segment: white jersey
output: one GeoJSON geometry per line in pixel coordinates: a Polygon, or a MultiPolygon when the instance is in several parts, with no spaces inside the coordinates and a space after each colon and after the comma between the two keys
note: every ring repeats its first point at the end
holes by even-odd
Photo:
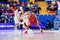
{"type": "Polygon", "coordinates": [[[29,25],[29,17],[28,19],[29,15],[28,16],[26,11],[25,16],[23,16],[23,19],[26,23],[26,25],[29,25]]]}
{"type": "Polygon", "coordinates": [[[24,22],[25,20],[26,25],[30,24],[29,23],[28,15],[27,15],[23,17],[24,22]]]}
{"type": "Polygon", "coordinates": [[[23,22],[19,22],[19,26],[21,24],[23,24],[23,28],[27,28],[26,27],[24,23],[26,23],[27,27],[29,24],[29,19],[27,13],[27,12],[21,16],[20,19],[23,19],[23,22]]]}
{"type": "Polygon", "coordinates": [[[14,13],[14,19],[15,23],[19,23],[19,14],[17,9],[14,13]]]}
{"type": "Polygon", "coordinates": [[[19,28],[21,23],[23,26],[21,27],[26,28],[24,24],[24,20],[23,22],[19,22],[19,28]]]}

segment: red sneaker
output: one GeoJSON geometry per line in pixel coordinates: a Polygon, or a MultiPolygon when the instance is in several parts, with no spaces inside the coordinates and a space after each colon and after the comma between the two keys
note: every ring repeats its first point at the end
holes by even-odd
{"type": "Polygon", "coordinates": [[[43,30],[40,30],[41,33],[43,33],[43,30]]]}
{"type": "Polygon", "coordinates": [[[24,34],[27,34],[29,32],[25,31],[24,34]]]}

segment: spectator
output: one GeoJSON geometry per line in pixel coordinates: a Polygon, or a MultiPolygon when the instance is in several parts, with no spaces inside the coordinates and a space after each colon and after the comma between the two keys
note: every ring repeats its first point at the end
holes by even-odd
{"type": "Polygon", "coordinates": [[[0,8],[0,22],[4,23],[4,10],[1,10],[0,8]]]}
{"type": "Polygon", "coordinates": [[[17,2],[16,6],[19,7],[17,6],[21,6],[20,2],[17,2]]]}
{"type": "Polygon", "coordinates": [[[7,9],[7,5],[5,3],[3,9],[4,7],[4,11],[8,10],[7,9]]]}
{"type": "Polygon", "coordinates": [[[48,18],[47,21],[48,24],[46,25],[46,29],[50,29],[53,28],[54,24],[53,26],[54,23],[49,21],[51,20],[48,18]]]}
{"type": "Polygon", "coordinates": [[[30,3],[28,1],[26,5],[26,10],[31,10],[29,9],[30,7],[30,3]]]}
{"type": "Polygon", "coordinates": [[[13,6],[14,5],[14,1],[12,0],[13,1],[9,1],[10,6],[13,6]]]}
{"type": "Polygon", "coordinates": [[[0,11],[0,17],[1,19],[2,12],[1,8],[0,11]]]}
{"type": "Polygon", "coordinates": [[[38,8],[38,6],[37,2],[35,2],[33,3],[34,7],[38,8]]]}
{"type": "Polygon", "coordinates": [[[22,2],[22,6],[24,9],[25,4],[24,6],[24,2],[22,2]]]}
{"type": "Polygon", "coordinates": [[[5,13],[5,23],[9,23],[9,19],[8,12],[7,10],[5,13]]]}
{"type": "Polygon", "coordinates": [[[54,7],[57,12],[58,9],[58,5],[55,1],[54,7]]]}

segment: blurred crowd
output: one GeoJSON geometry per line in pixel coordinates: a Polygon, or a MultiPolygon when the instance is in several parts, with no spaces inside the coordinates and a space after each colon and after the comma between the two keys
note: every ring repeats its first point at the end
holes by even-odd
{"type": "MultiPolygon", "coordinates": [[[[17,7],[19,13],[20,11],[23,15],[27,10],[31,11],[34,11],[36,13],[34,14],[39,14],[39,10],[42,10],[40,9],[42,8],[38,7],[38,3],[37,2],[33,2],[32,4],[32,2],[28,2],[24,3],[25,2],[19,2],[9,1],[9,2],[5,4],[1,4],[0,2],[0,22],[2,22],[7,23],[5,22],[10,23],[15,19],[13,19],[14,17],[14,12],[17,7]]],[[[49,13],[52,14],[57,14],[58,6],[57,2],[53,3],[54,2],[51,2],[49,3],[47,8],[49,13]]]]}
{"type": "Polygon", "coordinates": [[[58,8],[58,2],[53,2],[55,1],[51,2],[48,4],[48,8],[47,8],[49,13],[52,14],[57,14],[58,8]]]}
{"type": "Polygon", "coordinates": [[[18,2],[11,1],[5,4],[1,4],[0,2],[0,22],[5,22],[6,19],[8,21],[6,22],[11,22],[12,18],[13,19],[15,8],[19,9],[18,10],[18,12],[22,12],[24,14],[27,10],[34,11],[36,13],[38,13],[39,9],[38,11],[39,8],[37,2],[31,3],[33,2],[25,2],[27,3],[21,2],[22,3],[18,2]]]}

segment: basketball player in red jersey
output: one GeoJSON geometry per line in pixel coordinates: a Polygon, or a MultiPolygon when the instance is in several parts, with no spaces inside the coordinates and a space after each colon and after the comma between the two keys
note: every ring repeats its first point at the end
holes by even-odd
{"type": "Polygon", "coordinates": [[[30,21],[29,26],[30,26],[34,24],[35,25],[37,25],[41,32],[43,32],[37,20],[37,17],[35,13],[33,11],[29,19],[29,23],[30,21]]]}

